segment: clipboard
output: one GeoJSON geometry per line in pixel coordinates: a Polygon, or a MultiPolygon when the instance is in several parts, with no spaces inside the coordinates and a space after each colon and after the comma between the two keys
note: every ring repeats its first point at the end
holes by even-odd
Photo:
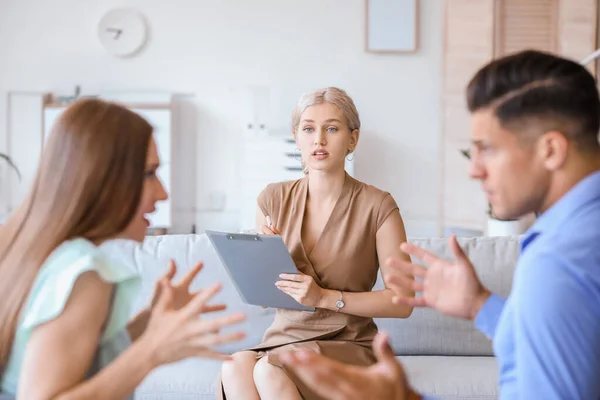
{"type": "Polygon", "coordinates": [[[212,244],[243,302],[247,304],[267,307],[315,312],[314,308],[305,306],[299,303],[293,298],[276,287],[275,282],[280,280],[279,275],[283,273],[298,274],[299,272],[280,235],[267,235],[219,232],[206,230],[205,232],[212,244]]]}

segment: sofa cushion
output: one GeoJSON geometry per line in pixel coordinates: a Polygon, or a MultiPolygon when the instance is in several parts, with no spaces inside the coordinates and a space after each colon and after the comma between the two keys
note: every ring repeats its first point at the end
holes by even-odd
{"type": "MultiPolygon", "coordinates": [[[[442,400],[489,400],[498,398],[498,390],[497,379],[498,373],[495,357],[425,356],[403,356],[398,358],[402,364],[412,387],[421,394],[433,395],[442,400]]],[[[141,384],[136,391],[135,400],[215,400],[216,386],[216,378],[220,370],[221,363],[213,360],[187,360],[182,362],[161,367],[153,371],[141,384]]]]}
{"type": "Polygon", "coordinates": [[[135,396],[135,400],[214,400],[216,397],[216,391],[217,377],[220,371],[221,365],[221,361],[211,360],[190,359],[180,362],[160,367],[151,372],[136,389],[135,396]]]}
{"type": "MultiPolygon", "coordinates": [[[[443,315],[430,309],[416,308],[408,319],[375,319],[379,329],[388,331],[396,354],[401,355],[448,355],[489,356],[493,354],[491,340],[474,328],[473,323],[443,315]]],[[[486,237],[458,238],[459,243],[473,263],[483,284],[494,292],[506,297],[510,292],[514,270],[520,250],[519,237],[486,237]]],[[[409,241],[437,255],[449,260],[453,258],[448,246],[448,238],[409,238],[409,241]]],[[[380,276],[374,290],[382,288],[383,284],[380,276]]],[[[420,260],[412,261],[422,264],[420,260]]]]}
{"type": "Polygon", "coordinates": [[[486,400],[497,399],[499,395],[498,384],[498,368],[494,357],[431,356],[403,356],[398,357],[403,365],[411,386],[420,393],[432,395],[441,400],[486,400]]]}

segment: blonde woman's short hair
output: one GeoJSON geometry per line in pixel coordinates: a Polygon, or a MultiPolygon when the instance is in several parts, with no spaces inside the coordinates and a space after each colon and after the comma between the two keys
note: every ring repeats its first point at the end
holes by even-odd
{"type": "Polygon", "coordinates": [[[338,107],[343,113],[350,132],[360,128],[360,120],[358,112],[352,99],[344,90],[334,87],[328,87],[309,93],[303,94],[297,102],[292,114],[292,128],[295,133],[299,125],[301,116],[308,107],[325,103],[330,103],[338,107]]]}

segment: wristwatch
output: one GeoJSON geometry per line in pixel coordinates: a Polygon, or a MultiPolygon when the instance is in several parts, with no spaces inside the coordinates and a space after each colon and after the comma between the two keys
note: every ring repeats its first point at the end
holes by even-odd
{"type": "Polygon", "coordinates": [[[336,303],[336,308],[337,306],[336,312],[339,312],[345,305],[344,301],[343,300],[343,293],[344,292],[340,291],[340,298],[336,303]]]}

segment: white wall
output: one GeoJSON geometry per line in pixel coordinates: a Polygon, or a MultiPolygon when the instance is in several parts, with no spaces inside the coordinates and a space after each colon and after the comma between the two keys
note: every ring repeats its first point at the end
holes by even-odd
{"type": "MultiPolygon", "coordinates": [[[[332,85],[346,89],[356,102],[364,125],[356,157],[356,173],[358,178],[392,193],[400,206],[410,236],[437,234],[441,63],[442,27],[442,6],[440,0],[420,0],[419,50],[416,54],[392,55],[370,54],[364,51],[365,0],[169,0],[106,0],[101,2],[88,0],[0,0],[0,121],[5,121],[6,101],[8,91],[46,91],[61,94],[70,93],[76,84],[81,84],[85,95],[106,91],[140,91],[189,93],[181,114],[183,131],[177,139],[174,158],[179,159],[173,193],[178,231],[187,231],[195,220],[199,231],[206,228],[225,229],[236,225],[237,172],[236,157],[241,132],[253,111],[248,107],[253,87],[270,92],[267,127],[273,130],[286,129],[293,102],[301,92],[332,85]],[[134,6],[144,13],[151,28],[151,39],[146,49],[135,58],[125,60],[112,58],[104,51],[96,37],[96,23],[110,7],[134,6]],[[225,212],[209,212],[209,195],[223,191],[228,197],[225,212]]],[[[6,124],[0,122],[0,151],[7,147],[6,124]]]]}

